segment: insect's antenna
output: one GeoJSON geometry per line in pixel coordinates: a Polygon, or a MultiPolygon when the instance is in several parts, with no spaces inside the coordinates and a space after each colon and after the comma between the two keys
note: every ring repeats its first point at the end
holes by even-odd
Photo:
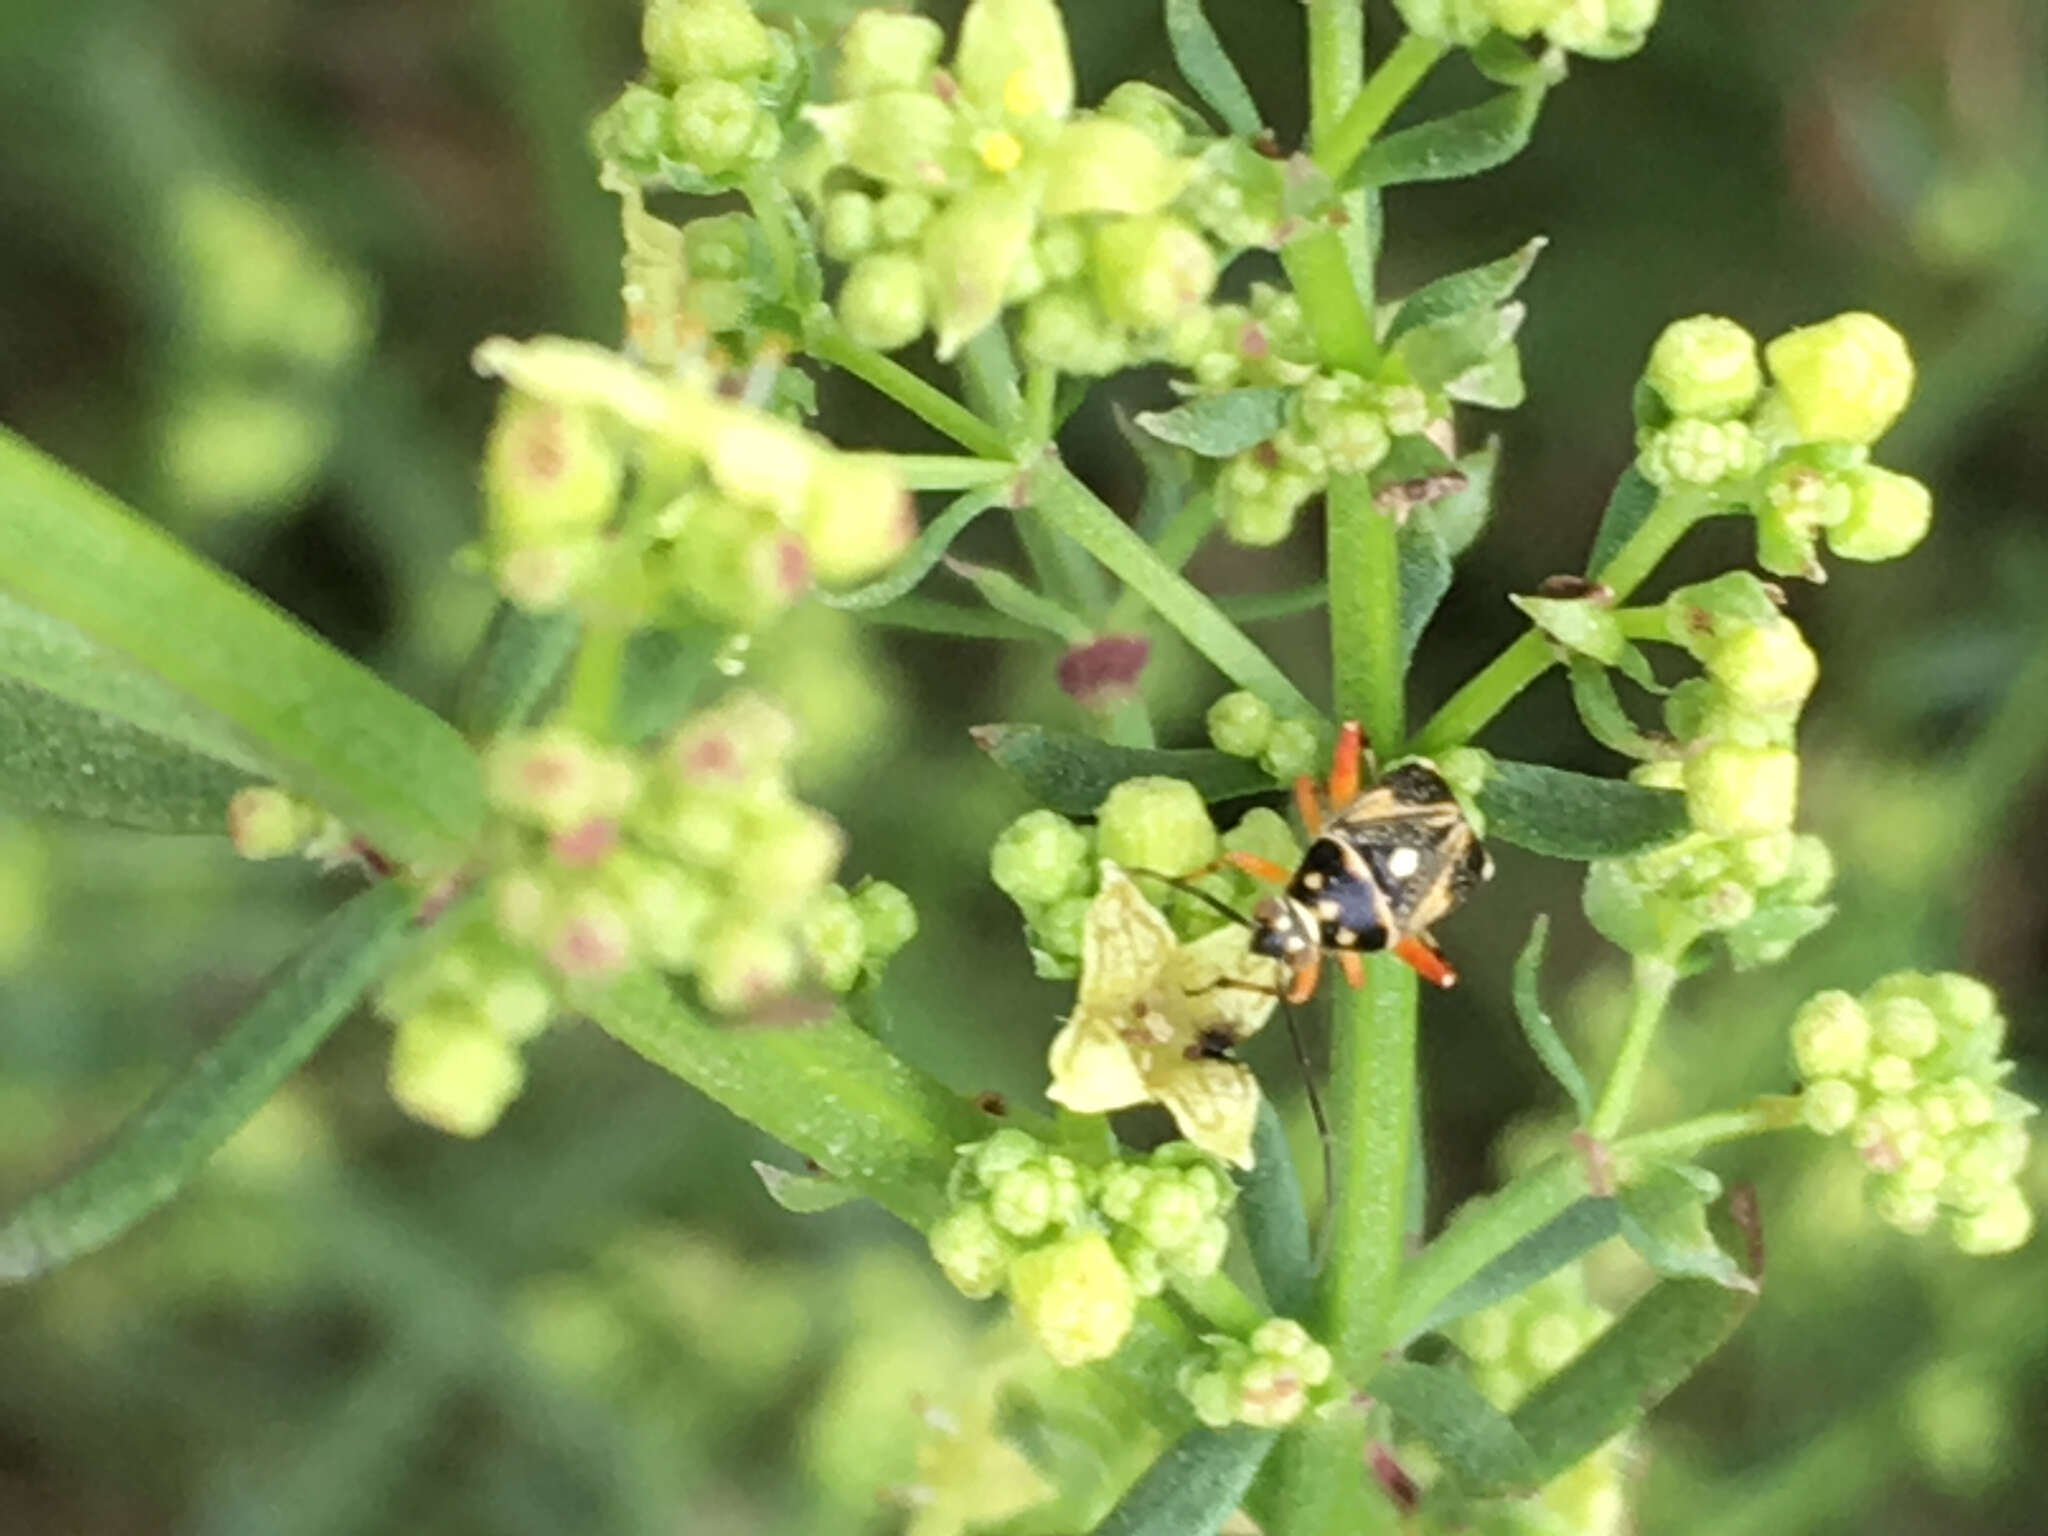
{"type": "Polygon", "coordinates": [[[1283,997],[1278,1004],[1300,1070],[1307,1099],[1319,1138],[1323,1168],[1325,1220],[1316,1258],[1316,1268],[1320,1270],[1334,1224],[1328,1216],[1336,1201],[1333,1135],[1316,1082],[1310,1058],[1292,1008],[1283,997]]]}
{"type": "Polygon", "coordinates": [[[1186,878],[1142,868],[1132,867],[1125,870],[1128,874],[1158,880],[1200,901],[1230,921],[1248,928],[1254,926],[1251,920],[1211,893],[1200,888],[1186,878]]]}

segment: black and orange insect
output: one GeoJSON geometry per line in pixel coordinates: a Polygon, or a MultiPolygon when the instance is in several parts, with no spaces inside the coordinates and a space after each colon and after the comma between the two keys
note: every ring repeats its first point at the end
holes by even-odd
{"type": "Polygon", "coordinates": [[[1318,985],[1325,954],[1333,956],[1352,986],[1363,986],[1363,953],[1388,950],[1433,984],[1448,988],[1457,974],[1433,940],[1430,930],[1493,873],[1492,862],[1444,779],[1428,762],[1410,760],[1367,782],[1367,751],[1359,724],[1346,721],[1340,731],[1328,780],[1320,787],[1308,775],[1297,779],[1294,794],[1311,844],[1295,871],[1248,853],[1229,853],[1221,860],[1283,890],[1258,902],[1250,919],[1253,952],[1281,961],[1290,974],[1283,996],[1290,1003],[1306,1002],[1318,985]]]}

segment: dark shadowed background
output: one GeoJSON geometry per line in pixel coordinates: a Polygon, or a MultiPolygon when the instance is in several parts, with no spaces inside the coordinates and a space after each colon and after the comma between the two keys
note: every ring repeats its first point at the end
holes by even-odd
{"type": "MultiPolygon", "coordinates": [[[[915,1397],[964,1367],[991,1312],[962,1304],[879,1213],[782,1214],[745,1169],[775,1151],[589,1029],[561,1027],[534,1051],[530,1089],[488,1141],[459,1143],[403,1118],[383,1091],[384,1028],[350,1024],[177,1206],[110,1250],[0,1300],[0,1533],[838,1533],[899,1526],[876,1490],[909,1477],[915,1397]]],[[[2048,981],[2048,519],[2048,198],[2048,28],[2029,0],[1675,2],[1639,59],[1577,68],[1519,161],[1478,181],[1390,196],[1387,292],[1550,236],[1528,289],[1527,407],[1468,429],[1504,437],[1502,503],[1423,647],[1416,694],[1427,707],[1516,630],[1504,595],[1579,564],[1603,497],[1631,451],[1628,394],[1651,338],[1668,318],[1715,310],[1765,334],[1851,307],[1880,311],[1911,338],[1924,386],[1883,456],[1935,485],[1938,522],[1921,552],[1793,595],[1825,668],[1807,723],[1806,823],[1838,852],[1840,916],[1779,970],[1688,985],[1644,1109],[1697,1109],[1788,1084],[1785,1022],[1806,994],[1908,966],[1977,970],[2004,995],[2025,1088],[2041,1098],[2048,981]]],[[[454,560],[473,525],[472,465],[492,398],[466,360],[489,333],[616,333],[616,219],[583,149],[582,123],[638,64],[632,5],[398,0],[74,0],[0,7],[0,419],[141,507],[428,702],[445,704],[489,603],[454,560]]],[[[1985,1261],[1897,1235],[1861,1212],[1854,1161],[1801,1133],[1720,1160],[1761,1185],[1772,1256],[1764,1304],[1727,1351],[1656,1416],[1638,1465],[1647,1532],[2039,1532],[2048,1491],[2048,1245],[1985,1261]]],[[[1061,991],[1032,980],[1014,914],[985,878],[988,839],[1022,805],[963,735],[984,719],[1075,720],[1043,652],[852,630],[814,612],[775,633],[757,667],[807,721],[806,787],[853,831],[851,868],[907,887],[927,926],[890,975],[894,1042],[962,1087],[1036,1093],[1061,991]]],[[[301,868],[241,866],[224,847],[0,822],[0,1205],[67,1167],[232,1013],[337,891],[301,868]]],[[[1494,1178],[1497,1137],[1560,1112],[1507,1010],[1506,971],[1536,911],[1558,914],[1552,994],[1577,1039],[1610,1040],[1620,965],[1578,919],[1574,870],[1511,852],[1493,889],[1445,931],[1467,981],[1425,1018],[1430,1177],[1439,1211],[1494,1178]]],[[[1150,0],[1069,0],[1087,100],[1126,77],[1172,78],[1150,0]]],[[[1298,8],[1281,0],[1212,0],[1211,11],[1282,131],[1298,129],[1298,8]]],[[[1552,678],[1492,728],[1516,756],[1611,772],[1552,678]]],[[[1294,585],[1315,574],[1309,531],[1275,553],[1214,552],[1196,573],[1220,591],[1294,585]]],[[[1217,678],[1165,645],[1151,670],[1167,740],[1192,745],[1217,678]]],[[[834,380],[824,419],[845,443],[918,445],[892,409],[834,380]]],[[[1098,401],[1073,428],[1071,458],[1122,506],[1135,477],[1098,401]]],[[[1316,694],[1328,672],[1316,619],[1273,626],[1275,647],[1316,694]]],[[[1734,524],[1697,535],[1679,574],[1747,558],[1734,524]]],[[[1299,1094],[1278,1050],[1254,1056],[1283,1099],[1299,1094]]],[[[1472,88],[1453,62],[1424,102],[1472,88]]],[[[1125,396],[1157,404],[1161,380],[1137,377],[1125,396]]]]}

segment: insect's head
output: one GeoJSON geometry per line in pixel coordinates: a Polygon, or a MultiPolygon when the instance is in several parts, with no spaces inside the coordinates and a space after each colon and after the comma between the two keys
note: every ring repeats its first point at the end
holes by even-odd
{"type": "Polygon", "coordinates": [[[1250,948],[1253,953],[1277,960],[1292,969],[1299,969],[1320,951],[1321,941],[1320,929],[1314,914],[1305,904],[1284,894],[1275,894],[1262,899],[1253,910],[1250,948]]]}

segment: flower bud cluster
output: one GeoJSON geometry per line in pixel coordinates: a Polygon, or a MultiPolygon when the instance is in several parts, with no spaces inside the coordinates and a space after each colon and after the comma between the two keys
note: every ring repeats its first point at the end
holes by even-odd
{"type": "Polygon", "coordinates": [[[1575,1265],[1557,1271],[1514,1297],[1457,1321],[1448,1332],[1466,1358],[1474,1384],[1497,1407],[1506,1413],[1585,1350],[1610,1325],[1611,1315],[1589,1298],[1582,1269],[1575,1265]]]}
{"type": "Polygon", "coordinates": [[[1684,792],[1691,832],[1673,842],[1624,859],[1597,862],[1588,873],[1587,913],[1604,934],[1630,952],[1675,958],[1701,933],[1719,935],[1735,964],[1743,968],[1774,962],[1830,915],[1821,902],[1832,882],[1833,861],[1819,839],[1794,833],[1799,767],[1794,741],[1799,714],[1818,677],[1818,662],[1796,627],[1754,575],[1740,571],[1672,592],[1665,606],[1669,634],[1702,664],[1704,674],[1681,684],[1667,697],[1664,716],[1678,755],[1637,768],[1636,782],[1684,792]]]}
{"type": "Polygon", "coordinates": [[[1186,1142],[1169,1143],[1144,1160],[1120,1160],[1099,1168],[1084,1168],[1020,1130],[1008,1127],[986,1140],[962,1148],[949,1185],[950,1209],[927,1234],[932,1255],[952,1285],[975,1300],[1007,1290],[1019,1318],[1058,1364],[1072,1366],[1109,1356],[1129,1332],[1138,1298],[1158,1294],[1172,1277],[1201,1278],[1216,1273],[1228,1242],[1227,1218],[1236,1188],[1214,1163],[1186,1142]]]}
{"type": "MultiPolygon", "coordinates": [[[[1101,862],[1108,860],[1140,879],[1183,941],[1199,937],[1228,921],[1208,902],[1188,891],[1145,880],[1144,874],[1189,875],[1210,865],[1221,851],[1249,851],[1292,868],[1301,853],[1286,820],[1267,808],[1253,808],[1230,831],[1219,833],[1198,790],[1186,781],[1154,777],[1127,780],[1111,791],[1092,826],[1082,826],[1048,809],[1026,813],[999,833],[990,854],[990,876],[1023,912],[1035,967],[1041,976],[1064,979],[1078,976],[1084,929],[1090,904],[1099,887],[1101,862]]],[[[1192,884],[1232,910],[1246,912],[1264,891],[1248,876],[1228,866],[1205,873],[1192,884]]]]}
{"type": "Polygon", "coordinates": [[[1098,111],[1075,110],[1073,69],[1057,0],[971,0],[948,69],[938,68],[944,35],[928,18],[878,10],[858,12],[844,36],[833,99],[804,113],[821,141],[799,179],[815,211],[823,251],[847,268],[834,303],[839,322],[856,343],[890,352],[932,331],[941,358],[949,357],[1006,310],[1022,306],[1019,343],[1028,362],[1070,373],[1101,376],[1159,355],[1169,329],[1207,300],[1231,244],[1200,211],[1214,207],[1245,223],[1244,197],[1231,198],[1240,168],[1193,153],[1187,119],[1166,94],[1134,82],[1118,87],[1098,111]]]}
{"type": "Polygon", "coordinates": [[[600,348],[546,338],[526,345],[497,340],[478,350],[478,365],[510,382],[485,454],[486,550],[500,592],[524,609],[549,612],[579,603],[601,603],[614,624],[692,617],[744,632],[762,627],[819,583],[859,581],[886,566],[916,531],[912,504],[896,472],[883,456],[846,453],[760,409],[717,398],[698,381],[659,375],[600,348]],[[620,496],[630,468],[634,495],[620,496]]]}
{"type": "Polygon", "coordinates": [[[600,161],[640,181],[697,193],[733,187],[749,170],[771,161],[783,146],[783,130],[805,77],[798,47],[788,33],[762,24],[745,0],[647,0],[642,22],[642,44],[648,67],[643,79],[629,85],[592,125],[592,145],[600,161]]]}
{"type": "Polygon", "coordinates": [[[1378,378],[1321,368],[1296,296],[1256,283],[1247,303],[1209,306],[1180,323],[1170,339],[1168,359],[1188,372],[1200,394],[1255,387],[1292,387],[1285,420],[1274,436],[1225,460],[1214,484],[1225,532],[1238,543],[1260,547],[1285,539],[1302,507],[1323,492],[1335,474],[1368,474],[1387,461],[1397,438],[1447,430],[1450,402],[1412,383],[1402,360],[1391,353],[1378,378]]]}
{"type": "Polygon", "coordinates": [[[1824,580],[1818,554],[1821,542],[1841,558],[1871,561],[1900,557],[1920,542],[1931,524],[1931,495],[1919,481],[1869,464],[1869,448],[1906,408],[1915,372],[1904,339],[1877,316],[1854,312],[1787,332],[1759,351],[1749,333],[1731,320],[1702,315],[1672,323],[1655,342],[1639,393],[1638,468],[1659,488],[1692,490],[1756,513],[1759,563],[1772,573],[1824,580]]]}
{"type": "Polygon", "coordinates": [[[252,785],[235,793],[228,805],[228,833],[239,857],[257,862],[299,854],[326,864],[348,851],[351,842],[343,826],[324,810],[273,785],[252,785]]]}
{"type": "Polygon", "coordinates": [[[1214,747],[1232,756],[1257,760],[1265,772],[1283,783],[1316,771],[1323,748],[1321,732],[1313,721],[1301,718],[1283,718],[1255,694],[1240,690],[1221,696],[1209,709],[1204,720],[1214,747]]]}
{"type": "Polygon", "coordinates": [[[1884,1221],[1904,1232],[1922,1233],[1944,1216],[1951,1241],[1966,1254],[1999,1254],[2018,1248],[2032,1232],[2034,1216],[2018,1181],[2030,1148],[2025,1122],[2036,1106],[2001,1085],[2014,1064],[2000,1057],[2006,1024],[1990,988],[1962,974],[1901,972],[1882,978],[1858,998],[1840,990],[1820,993],[1803,1005],[1792,1025],[1792,1050],[1804,1088],[1801,1101],[1806,1124],[1821,1135],[1845,1137],[1867,1167],[1869,1201],[1884,1221]]]}
{"type": "Polygon", "coordinates": [[[1661,0],[1396,0],[1396,10],[1413,33],[1453,46],[1472,47],[1496,29],[1518,39],[1541,38],[1548,46],[1595,59],[1619,59],[1639,51],[1658,16],[1661,0]]]}
{"type": "Polygon", "coordinates": [[[1205,1353],[1183,1365],[1178,1382],[1201,1422],[1215,1429],[1240,1424],[1258,1428],[1281,1429],[1297,1421],[1322,1396],[1315,1390],[1330,1384],[1333,1367],[1330,1352],[1293,1319],[1273,1318],[1259,1325],[1246,1340],[1214,1335],[1204,1337],[1205,1353]]]}
{"type": "Polygon", "coordinates": [[[644,754],[609,748],[562,727],[503,738],[487,754],[487,793],[502,821],[487,846],[483,901],[434,930],[434,939],[384,988],[378,1007],[397,1024],[391,1083],[400,1103],[422,1118],[460,1134],[478,1135],[493,1124],[524,1081],[519,1049],[566,1008],[567,990],[576,983],[600,983],[641,965],[693,979],[706,1005],[726,1014],[755,1007],[810,978],[839,993],[873,976],[915,932],[916,918],[901,890],[870,880],[851,892],[829,882],[843,848],[837,825],[793,796],[786,771],[795,731],[786,717],[757,695],[741,693],[693,717],[644,754]]]}

